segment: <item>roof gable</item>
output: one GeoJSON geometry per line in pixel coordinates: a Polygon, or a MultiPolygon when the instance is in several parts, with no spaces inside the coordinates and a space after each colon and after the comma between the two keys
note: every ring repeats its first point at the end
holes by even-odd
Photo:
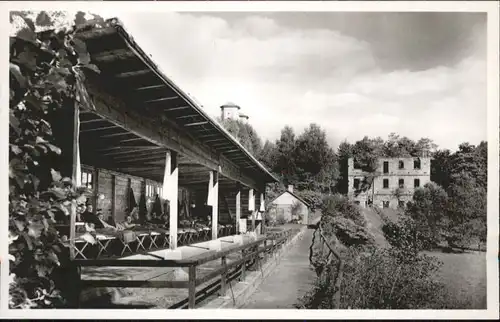
{"type": "Polygon", "coordinates": [[[271,201],[268,203],[272,203],[278,199],[278,198],[287,193],[294,197],[294,198],[298,200],[304,204],[308,207],[310,207],[310,204],[302,198],[300,197],[296,194],[287,190],[280,194],[271,201]]]}

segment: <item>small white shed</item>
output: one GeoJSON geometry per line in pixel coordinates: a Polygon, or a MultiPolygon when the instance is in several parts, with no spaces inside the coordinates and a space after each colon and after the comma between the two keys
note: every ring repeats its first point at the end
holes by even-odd
{"type": "Polygon", "coordinates": [[[309,204],[304,200],[293,192],[293,185],[289,185],[287,190],[278,196],[273,200],[269,204],[268,209],[270,209],[270,215],[274,217],[277,221],[281,216],[286,222],[290,222],[293,220],[297,220],[304,224],[308,224],[309,208],[309,204]]]}

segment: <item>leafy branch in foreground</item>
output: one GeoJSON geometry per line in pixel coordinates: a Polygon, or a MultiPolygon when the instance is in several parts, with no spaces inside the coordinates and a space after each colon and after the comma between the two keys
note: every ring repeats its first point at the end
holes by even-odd
{"type": "MultiPolygon", "coordinates": [[[[53,132],[53,126],[59,111],[74,109],[76,103],[85,104],[88,97],[83,92],[84,70],[100,71],[92,64],[84,42],[75,37],[77,31],[88,27],[89,24],[80,24],[76,27],[37,33],[35,23],[23,12],[11,12],[11,24],[18,27],[10,38],[10,42],[9,159],[9,232],[10,308],[32,308],[64,306],[68,304],[64,286],[71,284],[57,279],[61,271],[68,269],[69,250],[54,227],[55,221],[67,221],[70,214],[79,211],[79,206],[86,201],[85,189],[76,187],[71,178],[61,176],[58,167],[67,151],[62,151],[56,144],[53,132]]],[[[36,18],[37,25],[50,25],[50,15],[45,12],[39,12],[36,18]]],[[[74,21],[81,22],[81,12],[74,21]]]]}

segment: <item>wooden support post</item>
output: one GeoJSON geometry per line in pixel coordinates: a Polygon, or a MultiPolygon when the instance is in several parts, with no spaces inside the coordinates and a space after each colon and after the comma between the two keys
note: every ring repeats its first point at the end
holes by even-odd
{"type": "Polygon", "coordinates": [[[249,192],[249,205],[248,209],[252,214],[252,218],[251,216],[252,222],[252,226],[251,231],[254,232],[255,232],[255,202],[254,189],[250,189],[249,192]]]}
{"type": "Polygon", "coordinates": [[[260,204],[259,211],[261,214],[260,234],[264,234],[265,230],[265,195],[262,191],[260,194],[260,204]]]}
{"type": "MultiPolygon", "coordinates": [[[[245,279],[246,271],[246,261],[243,261],[242,265],[241,272],[239,279],[241,281],[243,281],[245,279]]],[[[242,250],[242,258],[244,258],[246,254],[245,250],[242,250]]]]}
{"type": "Polygon", "coordinates": [[[236,204],[236,234],[239,234],[240,232],[240,228],[241,210],[241,185],[238,181],[237,185],[236,204]]]}
{"type": "Polygon", "coordinates": [[[116,204],[115,206],[116,200],[116,177],[113,173],[111,176],[111,184],[112,188],[111,193],[111,216],[113,220],[113,221],[116,225],[116,215],[115,217],[116,209],[116,204]]]}
{"type": "Polygon", "coordinates": [[[163,182],[163,186],[162,195],[163,199],[169,200],[170,211],[169,220],[170,218],[169,227],[170,232],[169,237],[169,245],[171,250],[177,249],[178,221],[178,170],[177,153],[173,151],[168,150],[166,153],[165,165],[165,169],[163,182]]]}
{"type": "MultiPolygon", "coordinates": [[[[79,139],[79,130],[80,126],[79,111],[79,106],[75,103],[72,113],[73,115],[72,151],[72,155],[71,176],[74,183],[78,186],[81,184],[81,174],[79,139]]],[[[73,259],[75,258],[75,249],[76,227],[76,203],[71,207],[70,218],[70,230],[69,234],[70,244],[70,258],[73,259]]]]}
{"type": "Polygon", "coordinates": [[[189,265],[188,280],[188,307],[189,309],[193,309],[195,308],[196,300],[196,266],[192,265],[190,267],[189,265]]]}
{"type": "Polygon", "coordinates": [[[212,240],[216,240],[218,237],[218,186],[219,188],[218,179],[218,171],[210,171],[209,190],[208,195],[209,201],[206,203],[212,206],[212,240]]]}
{"type": "Polygon", "coordinates": [[[221,283],[220,296],[225,296],[227,288],[227,268],[226,257],[224,256],[222,257],[221,258],[221,263],[224,270],[223,271],[221,275],[221,283]]]}
{"type": "Polygon", "coordinates": [[[94,199],[92,205],[93,203],[93,213],[96,214],[97,212],[98,205],[99,191],[99,170],[98,168],[94,168],[93,175],[94,176],[93,181],[93,193],[94,199]]]}

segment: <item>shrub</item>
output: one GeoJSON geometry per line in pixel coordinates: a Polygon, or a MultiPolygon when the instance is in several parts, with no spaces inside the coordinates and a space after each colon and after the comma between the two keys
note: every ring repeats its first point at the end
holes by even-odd
{"type": "Polygon", "coordinates": [[[339,217],[322,219],[323,227],[329,227],[331,228],[326,228],[327,234],[332,234],[336,236],[344,245],[349,246],[366,245],[370,245],[374,243],[374,237],[368,232],[366,228],[355,223],[353,220],[339,216],[339,217]]]}
{"type": "MultiPolygon", "coordinates": [[[[409,254],[397,249],[374,249],[368,252],[350,248],[341,252],[345,262],[341,287],[341,294],[340,309],[416,309],[433,308],[435,301],[443,295],[443,285],[433,277],[441,264],[434,258],[429,256],[409,254]]],[[[332,297],[334,293],[333,277],[337,274],[336,265],[331,265],[323,278],[318,278],[315,283],[314,288],[299,301],[298,307],[310,309],[333,309],[332,297]]]]}
{"type": "Polygon", "coordinates": [[[364,227],[366,226],[366,221],[360,210],[358,206],[352,203],[348,198],[340,194],[336,194],[332,196],[328,196],[323,199],[322,204],[321,210],[323,216],[339,217],[343,217],[351,220],[357,225],[364,227]]]}
{"type": "Polygon", "coordinates": [[[382,230],[386,239],[391,246],[400,249],[402,249],[408,252],[418,252],[422,250],[431,248],[433,244],[433,241],[428,234],[423,234],[416,222],[412,218],[403,215],[397,222],[386,221],[382,227],[382,230]]]}
{"type": "Polygon", "coordinates": [[[313,213],[316,209],[321,209],[323,198],[323,194],[320,192],[309,190],[300,190],[302,191],[297,191],[297,195],[304,199],[309,205],[310,209],[313,213]]]}
{"type": "Polygon", "coordinates": [[[301,207],[301,203],[299,202],[293,202],[291,206],[291,210],[292,218],[298,217],[297,218],[298,220],[302,220],[302,215],[300,212],[301,207]]]}
{"type": "Polygon", "coordinates": [[[284,215],[284,214],[279,213],[276,218],[276,224],[279,225],[283,225],[287,223],[287,221],[284,215]]]}

